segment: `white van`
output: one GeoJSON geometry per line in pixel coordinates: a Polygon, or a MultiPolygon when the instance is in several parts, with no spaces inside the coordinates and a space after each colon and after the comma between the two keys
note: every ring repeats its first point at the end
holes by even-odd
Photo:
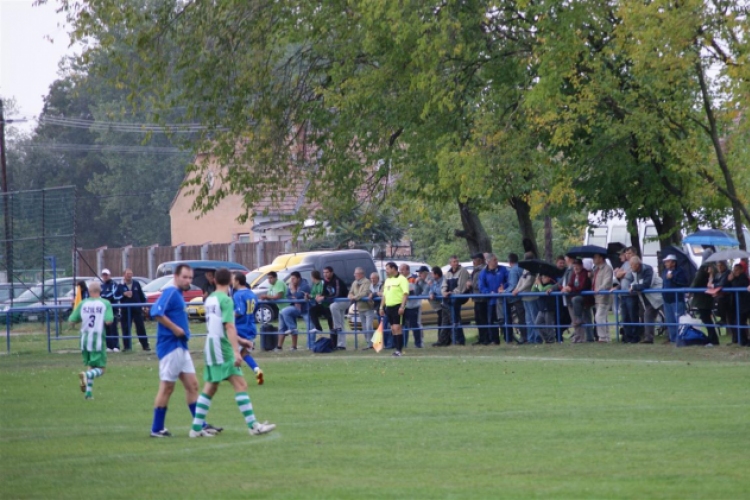
{"type": "MultiPolygon", "coordinates": [[[[627,230],[626,218],[620,217],[609,218],[604,225],[597,222],[601,219],[601,213],[589,213],[589,226],[584,237],[584,244],[598,245],[606,248],[609,243],[616,242],[622,243],[626,247],[631,245],[630,235],[627,230]]],[[[638,232],[643,261],[656,269],[658,265],[657,253],[660,249],[656,228],[651,220],[638,220],[638,232]]],[[[700,245],[683,244],[683,250],[697,266],[701,266],[703,247],[700,245]]],[[[744,231],[746,241],[750,241],[750,233],[745,227],[744,231]]],[[[687,235],[683,231],[683,236],[687,235]]]]}

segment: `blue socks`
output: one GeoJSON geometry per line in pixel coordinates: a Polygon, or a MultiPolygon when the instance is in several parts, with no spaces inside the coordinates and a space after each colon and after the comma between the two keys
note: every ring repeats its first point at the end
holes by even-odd
{"type": "Polygon", "coordinates": [[[152,427],[152,432],[157,433],[165,428],[165,419],[167,411],[167,407],[155,407],[154,410],[154,415],[152,427]]]}
{"type": "Polygon", "coordinates": [[[253,358],[250,354],[248,354],[243,357],[243,359],[252,370],[254,371],[258,366],[254,359],[253,358]]]}

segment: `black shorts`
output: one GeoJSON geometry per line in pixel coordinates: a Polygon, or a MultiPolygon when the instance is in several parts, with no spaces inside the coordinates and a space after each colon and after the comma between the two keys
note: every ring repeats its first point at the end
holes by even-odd
{"type": "Polygon", "coordinates": [[[385,306],[385,315],[391,325],[402,325],[403,321],[403,317],[399,313],[398,311],[401,306],[399,305],[392,306],[385,306]]]}

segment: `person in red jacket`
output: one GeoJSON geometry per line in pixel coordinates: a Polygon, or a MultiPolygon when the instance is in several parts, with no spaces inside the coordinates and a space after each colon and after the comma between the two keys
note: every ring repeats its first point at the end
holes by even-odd
{"type": "Polygon", "coordinates": [[[567,284],[562,290],[569,295],[569,311],[573,321],[574,332],[571,338],[571,342],[576,343],[580,343],[585,342],[586,338],[585,328],[583,326],[585,309],[593,306],[593,296],[581,296],[581,292],[591,290],[592,286],[588,272],[584,269],[582,259],[575,259],[573,267],[573,271],[567,284]]]}

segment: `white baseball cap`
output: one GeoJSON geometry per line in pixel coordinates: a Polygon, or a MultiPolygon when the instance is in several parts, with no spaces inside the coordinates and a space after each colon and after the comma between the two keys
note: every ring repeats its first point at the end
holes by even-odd
{"type": "Polygon", "coordinates": [[[106,268],[104,268],[101,272],[102,275],[106,274],[107,275],[111,275],[110,270],[106,268]]]}
{"type": "Polygon", "coordinates": [[[664,261],[677,261],[677,259],[675,255],[671,254],[669,255],[662,260],[664,261]]]}

